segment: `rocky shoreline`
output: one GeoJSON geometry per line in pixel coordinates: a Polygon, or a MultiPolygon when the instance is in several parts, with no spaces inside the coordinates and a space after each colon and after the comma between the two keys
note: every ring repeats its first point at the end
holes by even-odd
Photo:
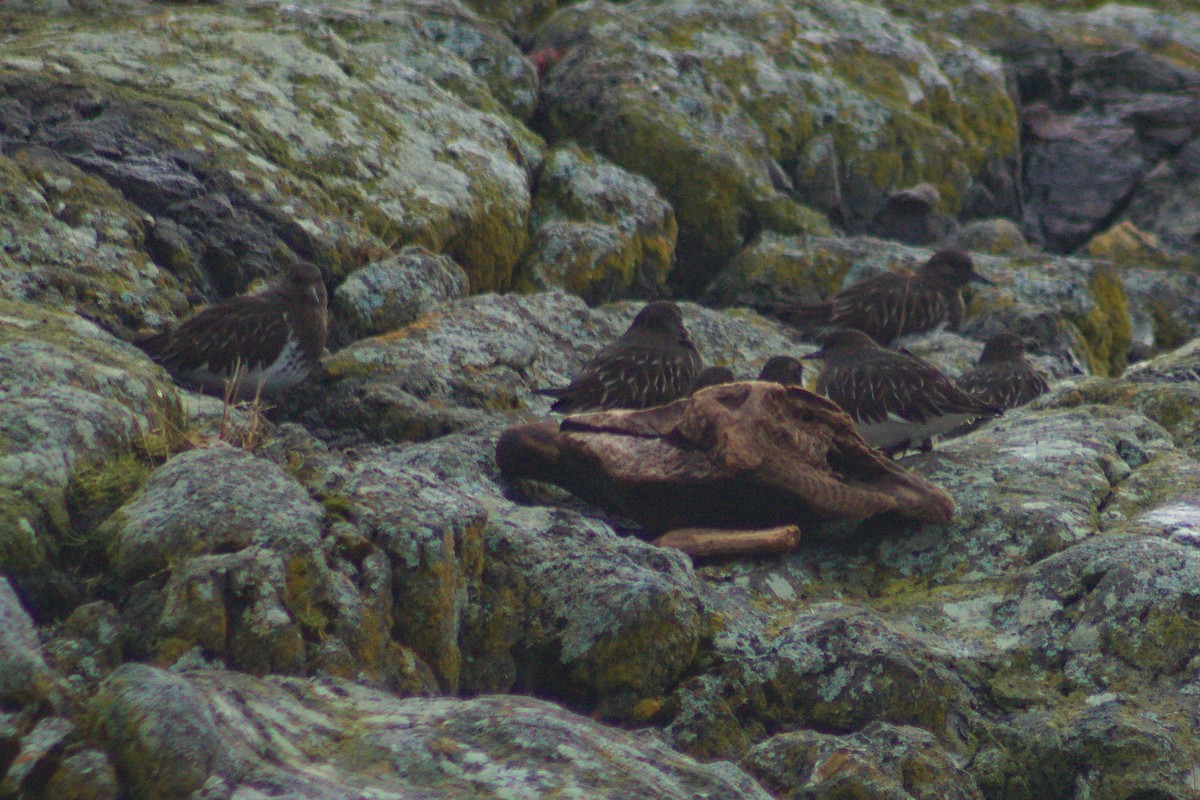
{"type": "Polygon", "coordinates": [[[0,796],[28,798],[387,798],[564,797],[1160,800],[1198,796],[1200,654],[1200,6],[806,0],[597,2],[412,0],[161,2],[146,0],[0,0],[0,507],[0,796]],[[995,285],[971,291],[964,329],[908,336],[901,344],[954,375],[973,365],[987,336],[1005,329],[1037,342],[1031,358],[1055,377],[1047,395],[900,464],[951,494],[958,510],[948,526],[885,518],[813,525],[792,554],[698,562],[630,535],[632,526],[543,483],[504,481],[492,456],[501,430],[547,417],[551,400],[532,390],[564,383],[651,298],[675,297],[704,359],[749,378],[770,356],[812,349],[791,328],[748,309],[761,300],[815,301],[853,279],[921,261],[945,244],[965,248],[995,285]],[[274,277],[296,258],[318,265],[330,290],[331,351],[311,378],[261,412],[181,390],[130,341],[274,277]]]}

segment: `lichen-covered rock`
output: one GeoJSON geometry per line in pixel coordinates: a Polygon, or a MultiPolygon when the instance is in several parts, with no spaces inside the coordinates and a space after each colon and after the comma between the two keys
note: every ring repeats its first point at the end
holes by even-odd
{"type": "Polygon", "coordinates": [[[767,732],[782,728],[807,727],[846,734],[874,720],[917,726],[929,731],[947,748],[955,753],[972,745],[970,690],[953,668],[946,654],[866,608],[840,603],[818,603],[797,609],[769,627],[744,615],[717,637],[714,644],[718,659],[711,673],[684,683],[670,699],[667,713],[673,716],[666,731],[676,746],[711,757],[743,757],[748,739],[762,739],[767,732]]]}
{"type": "Polygon", "coordinates": [[[784,800],[831,800],[847,797],[878,798],[882,800],[979,800],[983,797],[970,774],[927,732],[919,728],[872,722],[853,735],[839,736],[807,730],[776,735],[753,748],[742,761],[743,766],[784,800]]]}
{"type": "Polygon", "coordinates": [[[0,576],[0,701],[10,706],[30,705],[50,701],[54,703],[60,702],[58,680],[40,652],[40,643],[33,621],[22,606],[8,579],[0,576]]]}
{"type": "Polygon", "coordinates": [[[1071,251],[1124,215],[1144,230],[1161,234],[1170,245],[1196,252],[1195,150],[1197,113],[1190,87],[1196,82],[1200,42],[1194,35],[1195,11],[1119,4],[1041,4],[1014,6],[970,4],[948,11],[923,4],[906,4],[917,15],[991,51],[1009,63],[1023,108],[1024,207],[1026,233],[1058,252],[1071,251]]]}
{"type": "Polygon", "coordinates": [[[1030,249],[1025,237],[1019,226],[1011,220],[1003,218],[994,218],[985,220],[976,220],[963,225],[952,237],[951,242],[954,246],[964,250],[1000,256],[1022,256],[1028,254],[1030,249]]]}
{"type": "Polygon", "coordinates": [[[122,641],[124,633],[119,612],[113,604],[105,601],[97,601],[77,606],[57,630],[56,635],[45,643],[44,650],[47,659],[61,674],[65,675],[75,691],[81,694],[94,687],[121,663],[123,654],[122,641]]]}
{"type": "MultiPolygon", "coordinates": [[[[734,800],[768,800],[769,795],[745,773],[730,763],[702,764],[669,748],[655,736],[611,729],[542,700],[524,697],[402,699],[346,681],[272,677],[260,679],[232,672],[198,671],[180,677],[157,673],[154,684],[168,680],[183,686],[165,707],[179,712],[156,729],[135,717],[141,710],[140,699],[151,692],[121,686],[125,720],[107,722],[105,739],[113,744],[121,767],[134,769],[134,797],[178,798],[201,786],[207,774],[211,786],[220,780],[226,797],[255,792],[262,785],[304,800],[364,793],[417,800],[452,800],[487,797],[622,796],[688,800],[707,797],[734,800]],[[178,728],[190,723],[197,733],[168,747],[159,732],[183,734],[178,728]],[[190,705],[193,697],[215,710],[211,717],[190,705]],[[156,770],[154,783],[147,780],[146,770],[156,770]],[[182,755],[194,755],[194,762],[182,763],[182,755]]],[[[95,712],[107,721],[116,715],[108,702],[98,702],[95,712]]]]}
{"type": "Polygon", "coordinates": [[[243,450],[223,445],[181,453],[155,472],[137,494],[105,523],[98,535],[106,542],[114,573],[124,581],[137,581],[170,566],[180,554],[193,556],[236,551],[252,546],[272,547],[289,557],[309,556],[320,549],[322,511],[297,482],[280,469],[243,450]]]}
{"type": "MultiPolygon", "coordinates": [[[[0,155],[0,212],[3,219],[4,256],[0,260],[0,298],[23,300],[77,313],[121,331],[158,326],[173,321],[186,311],[186,298],[176,277],[155,265],[146,247],[147,232],[153,229],[153,220],[120,192],[100,178],[46,151],[20,150],[10,156],[0,155]]],[[[11,99],[0,113],[11,112],[11,99]]]]}
{"type": "Polygon", "coordinates": [[[65,755],[49,777],[44,792],[45,797],[69,797],[78,800],[118,800],[120,785],[115,769],[104,753],[94,749],[80,749],[65,755]]]}
{"type": "Polygon", "coordinates": [[[466,273],[447,256],[435,254],[421,247],[408,247],[392,259],[373,263],[352,272],[335,290],[330,300],[331,336],[336,343],[347,344],[358,339],[393,331],[433,311],[446,302],[463,297],[469,289],[466,273]]]}
{"type": "MultiPolygon", "coordinates": [[[[566,384],[590,356],[620,335],[643,303],[628,302],[601,309],[588,309],[581,299],[557,292],[530,295],[478,296],[455,302],[395,332],[355,343],[325,361],[324,377],[306,393],[295,392],[294,416],[312,426],[334,431],[337,436],[390,440],[423,440],[454,431],[502,424],[548,412],[552,400],[532,394],[532,389],[566,384]]],[[[726,364],[747,377],[755,374],[768,355],[793,353],[795,347],[780,325],[752,314],[735,316],[683,304],[685,324],[704,357],[711,363],[726,364]]]]}
{"type": "Polygon", "coordinates": [[[661,294],[673,264],[677,232],[674,212],[648,179],[629,173],[600,157],[588,156],[575,146],[551,150],[544,163],[534,198],[533,220],[535,227],[531,249],[518,271],[517,288],[529,291],[561,289],[582,297],[589,303],[606,302],[626,296],[654,297],[661,294]]]}
{"type": "Polygon", "coordinates": [[[113,673],[90,703],[89,711],[97,738],[111,754],[132,798],[160,798],[170,800],[188,798],[203,787],[211,774],[228,765],[226,753],[228,746],[206,695],[185,678],[143,664],[128,664],[113,673]]]}
{"type": "Polygon", "coordinates": [[[384,552],[390,561],[396,617],[394,635],[421,654],[448,692],[459,688],[462,657],[458,638],[470,591],[478,591],[479,574],[483,569],[483,533],[488,517],[480,502],[469,493],[455,490],[423,470],[408,467],[384,450],[357,463],[343,490],[353,510],[359,532],[384,552]]]}
{"type": "Polygon", "coordinates": [[[542,145],[492,96],[491,85],[521,114],[532,107],[533,68],[505,39],[457,3],[432,3],[360,13],[345,7],[267,5],[252,13],[179,7],[169,16],[136,13],[125,17],[58,17],[51,31],[31,17],[15,46],[32,48],[39,58],[10,62],[6,74],[4,149],[42,148],[51,164],[68,162],[99,185],[80,184],[75,239],[102,236],[105,218],[87,219],[84,210],[101,202],[142,224],[132,207],[152,217],[141,243],[135,226],[125,238],[168,269],[194,298],[211,300],[239,292],[253,279],[278,273],[280,263],[301,257],[315,261],[336,279],[384,254],[398,240],[450,254],[466,269],[475,291],[507,287],[526,242],[530,175],[542,145]],[[488,80],[480,79],[464,58],[477,65],[488,80]]]}

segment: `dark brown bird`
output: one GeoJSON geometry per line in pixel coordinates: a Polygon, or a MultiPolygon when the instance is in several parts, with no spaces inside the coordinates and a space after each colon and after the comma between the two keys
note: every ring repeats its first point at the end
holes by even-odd
{"type": "Polygon", "coordinates": [[[854,421],[858,431],[869,444],[894,455],[918,444],[923,451],[931,449],[933,437],[974,419],[999,415],[1003,410],[965,392],[928,362],[906,352],[894,352],[880,346],[863,332],[846,329],[833,332],[825,340],[821,349],[804,357],[824,360],[824,367],[818,377],[816,389],[842,408],[854,421]]]}
{"type": "Polygon", "coordinates": [[[551,408],[560,413],[617,408],[640,409],[665,404],[688,394],[701,367],[701,358],[685,327],[679,307],[670,301],[656,301],[646,305],[619,339],[598,352],[566,387],[557,389],[540,389],[535,392],[558,398],[551,408]]]}
{"type": "Polygon", "coordinates": [[[724,366],[709,366],[699,373],[695,379],[691,391],[691,393],[710,386],[726,384],[734,382],[736,379],[731,369],[724,366]]]}
{"type": "Polygon", "coordinates": [[[992,405],[1002,409],[1011,409],[1029,402],[1049,389],[1046,375],[1026,360],[1024,342],[1016,335],[1005,332],[996,334],[988,339],[976,366],[962,374],[956,381],[962,389],[992,405]]]}
{"type": "Polygon", "coordinates": [[[204,391],[222,393],[236,372],[237,386],[231,388],[236,396],[245,398],[289,388],[304,380],[318,363],[327,339],[327,293],[318,267],[308,263],[298,263],[278,282],[263,292],[231,298],[195,314],[177,327],[134,343],[181,381],[204,391]]]}
{"type": "Polygon", "coordinates": [[[822,327],[850,328],[863,331],[880,344],[888,345],[901,336],[944,327],[957,331],[965,316],[965,305],[961,291],[968,282],[993,283],[976,272],[971,257],[965,251],[949,249],[938,251],[914,273],[889,272],[854,283],[822,303],[804,306],[780,304],[764,306],[763,310],[802,330],[810,330],[822,327]]]}
{"type": "Polygon", "coordinates": [[[785,386],[794,385],[803,385],[803,366],[799,360],[789,356],[778,355],[770,358],[761,369],[758,380],[777,383],[785,386]]]}

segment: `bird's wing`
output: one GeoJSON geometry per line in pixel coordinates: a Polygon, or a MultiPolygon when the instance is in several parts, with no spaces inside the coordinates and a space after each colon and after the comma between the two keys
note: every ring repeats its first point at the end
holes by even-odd
{"type": "Polygon", "coordinates": [[[287,315],[261,295],[234,298],[198,313],[173,330],[138,343],[154,360],[173,372],[182,373],[205,371],[216,373],[231,371],[240,359],[245,369],[267,366],[276,359],[288,340],[290,331],[287,315]]]}
{"type": "Polygon", "coordinates": [[[964,392],[933,366],[914,356],[891,353],[889,358],[866,359],[851,366],[835,366],[828,382],[829,397],[844,408],[853,409],[853,417],[860,423],[881,423],[893,418],[919,424],[947,414],[966,414],[991,415],[1000,412],[988,403],[964,392]]]}

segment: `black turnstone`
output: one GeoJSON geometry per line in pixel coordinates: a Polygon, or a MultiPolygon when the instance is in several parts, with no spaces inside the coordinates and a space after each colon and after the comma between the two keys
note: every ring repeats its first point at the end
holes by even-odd
{"type": "Polygon", "coordinates": [[[958,385],[967,392],[998,408],[1009,409],[1025,404],[1048,390],[1047,376],[1025,359],[1025,346],[1021,338],[1011,333],[1003,332],[994,335],[988,339],[976,366],[962,374],[957,381],[958,385]]]}
{"type": "Polygon", "coordinates": [[[779,304],[764,306],[763,310],[802,330],[810,330],[823,327],[850,328],[863,331],[880,344],[889,344],[901,336],[944,327],[957,331],[965,316],[965,304],[960,290],[970,281],[992,284],[990,280],[976,272],[971,257],[962,250],[947,249],[938,251],[914,273],[889,272],[854,283],[822,303],[805,306],[779,304]]]}
{"type": "Polygon", "coordinates": [[[924,452],[932,447],[932,438],[971,420],[999,415],[1003,410],[965,392],[931,364],[907,352],[895,352],[879,346],[866,333],[845,328],[827,335],[821,349],[804,357],[824,360],[824,367],[818,377],[816,389],[842,408],[854,421],[858,432],[873,446],[893,455],[917,445],[924,452]]]}
{"type": "Polygon", "coordinates": [[[701,358],[684,325],[680,308],[670,301],[655,301],[645,306],[618,340],[600,350],[566,388],[540,389],[535,392],[558,398],[551,408],[560,413],[617,408],[640,409],[668,403],[688,394],[701,367],[701,358]]]}
{"type": "Polygon", "coordinates": [[[181,382],[207,392],[224,393],[228,382],[235,379],[237,385],[229,387],[237,398],[252,398],[260,392],[272,392],[292,387],[304,379],[318,363],[327,339],[327,293],[318,267],[304,262],[294,265],[281,280],[260,293],[233,297],[193,315],[177,327],[134,343],[181,382]]]}
{"type": "Polygon", "coordinates": [[[691,393],[707,387],[735,382],[736,378],[734,374],[730,368],[723,366],[711,366],[706,368],[697,375],[692,386],[691,393]]]}
{"type": "Polygon", "coordinates": [[[758,377],[760,381],[772,382],[787,386],[792,385],[803,385],[803,367],[800,361],[790,356],[777,355],[770,358],[763,366],[758,377]]]}

